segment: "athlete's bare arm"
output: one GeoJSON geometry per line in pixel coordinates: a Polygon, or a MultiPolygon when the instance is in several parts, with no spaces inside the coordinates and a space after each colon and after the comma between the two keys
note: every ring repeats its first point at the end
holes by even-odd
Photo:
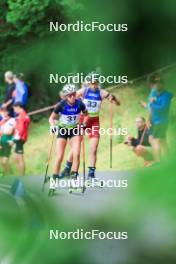
{"type": "Polygon", "coordinates": [[[76,97],[78,98],[82,98],[83,97],[85,92],[85,88],[84,87],[80,89],[76,92],[76,97]]]}
{"type": "Polygon", "coordinates": [[[11,99],[10,98],[7,102],[2,104],[2,107],[7,107],[14,101],[11,99]]]}
{"type": "Polygon", "coordinates": [[[120,100],[115,97],[114,95],[105,90],[101,89],[101,95],[102,99],[106,99],[110,101],[111,103],[115,103],[116,105],[120,105],[120,100]]]}
{"type": "Polygon", "coordinates": [[[53,112],[52,112],[49,118],[49,122],[51,126],[55,126],[58,119],[58,114],[57,114],[53,112]]]}
{"type": "Polygon", "coordinates": [[[12,135],[14,131],[14,128],[12,128],[8,130],[9,131],[4,134],[6,135],[12,135]]]}

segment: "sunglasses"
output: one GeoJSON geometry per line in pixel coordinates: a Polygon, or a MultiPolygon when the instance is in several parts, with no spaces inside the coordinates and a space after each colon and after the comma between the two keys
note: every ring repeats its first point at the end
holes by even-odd
{"type": "Polygon", "coordinates": [[[98,81],[94,80],[93,81],[92,79],[91,84],[98,84],[98,81]]]}
{"type": "Polygon", "coordinates": [[[72,93],[66,96],[69,98],[74,97],[76,96],[76,92],[72,93]]]}

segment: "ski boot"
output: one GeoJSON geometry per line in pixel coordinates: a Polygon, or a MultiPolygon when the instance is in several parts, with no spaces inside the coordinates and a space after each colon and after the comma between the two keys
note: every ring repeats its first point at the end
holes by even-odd
{"type": "Polygon", "coordinates": [[[102,188],[103,186],[103,182],[97,178],[95,176],[95,169],[97,168],[93,167],[89,167],[89,171],[87,181],[87,186],[90,187],[97,187],[102,188]]]}
{"type": "Polygon", "coordinates": [[[60,178],[70,177],[71,172],[72,162],[67,161],[67,162],[64,169],[62,170],[60,174],[60,178]]]}

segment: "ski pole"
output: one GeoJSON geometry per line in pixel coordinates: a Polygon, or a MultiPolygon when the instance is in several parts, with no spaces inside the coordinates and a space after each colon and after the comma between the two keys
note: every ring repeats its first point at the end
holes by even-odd
{"type": "Polygon", "coordinates": [[[46,171],[45,172],[43,184],[42,188],[42,192],[44,192],[45,186],[46,181],[47,183],[47,177],[49,166],[51,160],[52,148],[53,150],[54,136],[56,135],[53,134],[52,136],[51,143],[49,151],[48,156],[46,167],[46,171]]]}
{"type": "Polygon", "coordinates": [[[147,124],[150,120],[151,116],[151,112],[149,112],[147,117],[146,122],[143,133],[142,134],[139,144],[142,145],[144,140],[144,137],[148,128],[147,124]]]}
{"type": "Polygon", "coordinates": [[[110,168],[112,168],[112,150],[113,144],[112,135],[113,121],[113,105],[110,101],[110,132],[111,130],[110,137],[110,168]]]}
{"type": "Polygon", "coordinates": [[[85,145],[84,134],[82,137],[82,152],[83,166],[83,187],[82,192],[84,193],[86,188],[85,185],[86,175],[86,171],[85,156],[85,145]]]}

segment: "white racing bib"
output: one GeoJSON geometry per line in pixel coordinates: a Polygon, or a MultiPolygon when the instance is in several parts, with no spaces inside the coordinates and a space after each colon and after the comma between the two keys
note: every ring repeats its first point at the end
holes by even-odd
{"type": "Polygon", "coordinates": [[[67,115],[61,114],[59,121],[59,125],[61,126],[68,127],[72,128],[70,127],[74,127],[78,125],[79,121],[80,114],[71,115],[67,115]]]}
{"type": "Polygon", "coordinates": [[[87,109],[90,116],[98,116],[100,111],[101,105],[101,101],[97,100],[84,99],[83,101],[86,106],[86,110],[87,109]]]}

